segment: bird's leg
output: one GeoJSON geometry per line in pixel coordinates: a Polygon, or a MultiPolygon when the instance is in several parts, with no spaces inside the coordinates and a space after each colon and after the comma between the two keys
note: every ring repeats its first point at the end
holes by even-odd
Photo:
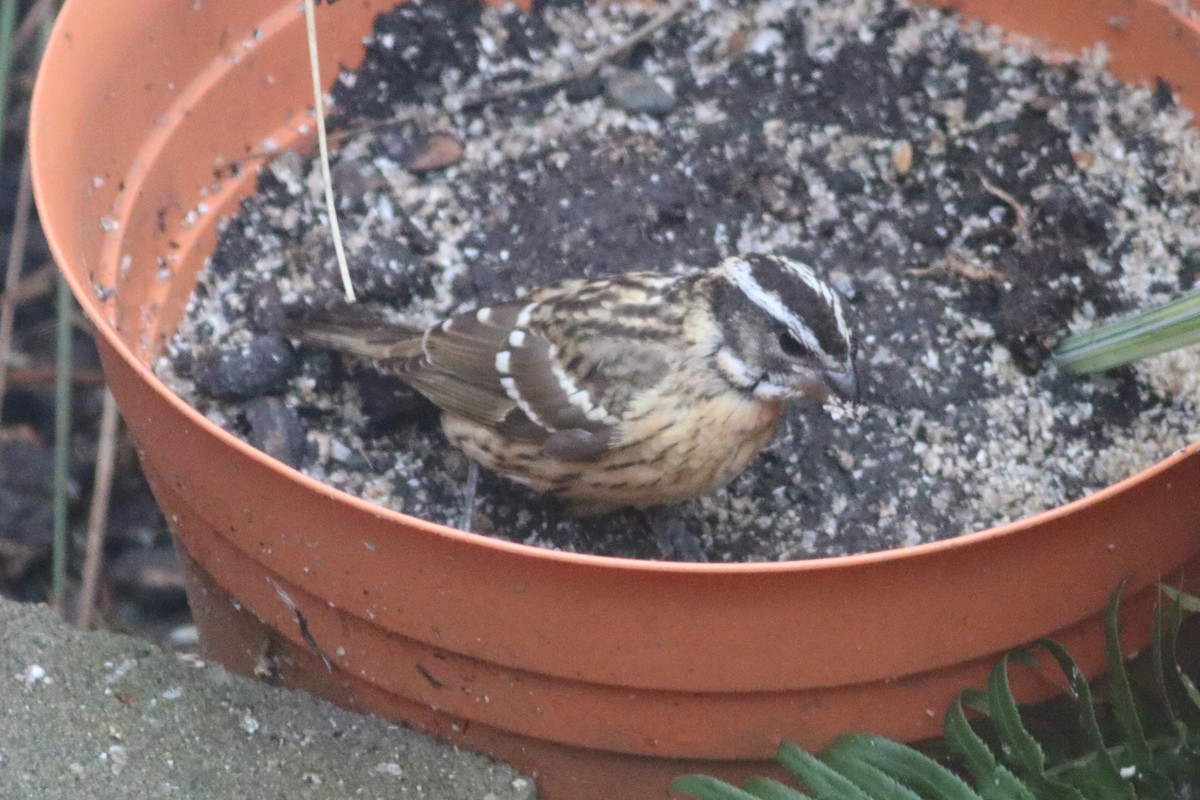
{"type": "Polygon", "coordinates": [[[465,532],[471,532],[475,512],[478,478],[478,465],[473,461],[468,461],[468,472],[464,489],[464,508],[459,529],[465,532]]]}
{"type": "Polygon", "coordinates": [[[697,537],[690,532],[677,506],[660,506],[641,510],[642,517],[664,560],[691,562],[707,562],[701,543],[697,537]]]}

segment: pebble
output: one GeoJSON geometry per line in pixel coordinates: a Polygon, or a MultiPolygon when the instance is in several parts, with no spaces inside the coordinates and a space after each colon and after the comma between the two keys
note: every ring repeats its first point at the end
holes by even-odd
{"type": "Polygon", "coordinates": [[[912,168],[914,153],[912,143],[907,140],[903,140],[896,143],[893,148],[891,155],[894,168],[897,174],[901,176],[906,175],[912,168]]]}
{"type": "Polygon", "coordinates": [[[210,396],[232,399],[247,399],[286,391],[288,379],[295,374],[297,367],[295,351],[290,343],[278,335],[265,335],[253,339],[241,346],[212,349],[198,356],[192,368],[193,378],[199,391],[210,396]]]}
{"type": "Polygon", "coordinates": [[[654,78],[642,72],[629,70],[621,70],[614,73],[607,81],[606,92],[608,99],[615,105],[631,113],[644,113],[662,115],[671,111],[677,103],[675,96],[654,78]]]}
{"type": "Polygon", "coordinates": [[[266,333],[274,333],[280,330],[285,320],[285,311],[280,290],[276,281],[272,279],[266,279],[257,284],[250,299],[248,314],[251,325],[258,331],[266,333]]]}
{"type": "Polygon", "coordinates": [[[249,429],[247,438],[251,444],[268,455],[293,467],[299,467],[305,451],[306,435],[303,425],[296,411],[279,397],[259,397],[247,403],[243,411],[249,429]]]}
{"type": "Polygon", "coordinates": [[[404,163],[406,169],[416,174],[444,168],[456,164],[462,160],[464,153],[464,147],[458,139],[448,134],[437,133],[426,136],[414,146],[404,163]]]}

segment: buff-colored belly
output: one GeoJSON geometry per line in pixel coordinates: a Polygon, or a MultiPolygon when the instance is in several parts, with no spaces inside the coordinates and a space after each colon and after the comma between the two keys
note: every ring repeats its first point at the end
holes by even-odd
{"type": "Polygon", "coordinates": [[[674,503],[718,489],[744,470],[772,436],[782,415],[782,404],[740,397],[730,403],[729,394],[696,402],[685,415],[646,414],[623,431],[614,449],[591,461],[566,461],[547,458],[538,445],[498,440],[490,429],[447,413],[443,418],[443,427],[451,443],[485,467],[521,483],[566,501],[579,513],[597,513],[625,506],[644,507],[674,503]]]}

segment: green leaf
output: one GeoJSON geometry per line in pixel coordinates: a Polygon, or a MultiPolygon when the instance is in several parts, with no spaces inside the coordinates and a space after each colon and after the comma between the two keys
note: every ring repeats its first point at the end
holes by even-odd
{"type": "Polygon", "coordinates": [[[994,755],[983,740],[968,723],[963,706],[963,694],[959,694],[951,703],[946,712],[943,722],[943,729],[946,740],[952,751],[962,758],[971,774],[978,781],[982,781],[990,777],[997,768],[997,763],[994,755]]]}
{"type": "MultiPolygon", "coordinates": [[[[847,766],[855,762],[866,764],[917,792],[945,800],[979,800],[979,796],[964,781],[944,767],[911,747],[882,737],[868,734],[852,734],[838,738],[823,755],[822,759],[866,788],[871,788],[858,779],[858,773],[851,774],[847,766]]],[[[905,795],[883,793],[883,797],[901,797],[905,795]]]]}
{"type": "Polygon", "coordinates": [[[1200,711],[1200,691],[1191,677],[1184,670],[1177,655],[1177,640],[1180,623],[1180,611],[1200,612],[1200,596],[1192,595],[1165,584],[1159,584],[1160,591],[1172,600],[1170,623],[1167,627],[1163,649],[1171,655],[1172,667],[1176,680],[1193,707],[1193,711],[1200,711]]]}
{"type": "Polygon", "coordinates": [[[1200,711],[1200,691],[1193,680],[1184,671],[1182,666],[1177,662],[1175,668],[1178,676],[1189,698],[1196,708],[1200,711]]]}
{"type": "Polygon", "coordinates": [[[1095,705],[1087,679],[1067,650],[1058,642],[1043,638],[1034,644],[1051,655],[1068,681],[1070,695],[1074,700],[1079,717],[1079,722],[1096,761],[1096,772],[1099,787],[1093,787],[1096,791],[1102,786],[1106,793],[1101,797],[1132,798],[1133,794],[1125,780],[1121,776],[1117,766],[1106,746],[1095,713],[1095,705]]]}
{"type": "Polygon", "coordinates": [[[1128,743],[1136,766],[1141,770],[1148,771],[1152,768],[1153,758],[1147,742],[1120,646],[1118,614],[1121,594],[1125,584],[1124,579],[1108,601],[1104,621],[1106,648],[1109,670],[1109,682],[1114,713],[1128,743]]]}
{"type": "Polygon", "coordinates": [[[1156,595],[1154,612],[1152,616],[1151,667],[1154,680],[1162,701],[1162,708],[1170,726],[1182,739],[1187,733],[1175,711],[1175,686],[1168,676],[1174,677],[1174,669],[1168,670],[1168,657],[1175,654],[1175,639],[1180,622],[1180,613],[1178,604],[1173,602],[1165,607],[1162,602],[1162,592],[1156,595]]]}
{"type": "Polygon", "coordinates": [[[1200,612],[1200,596],[1192,595],[1165,584],[1159,584],[1159,589],[1179,605],[1183,610],[1191,612],[1200,612]]]}
{"type": "Polygon", "coordinates": [[[976,790],[984,800],[1035,800],[1035,795],[1020,779],[1005,767],[998,764],[993,753],[984,741],[969,724],[963,708],[964,691],[952,702],[946,713],[943,724],[944,734],[951,751],[963,759],[975,781],[976,790]]]}
{"type": "Polygon", "coordinates": [[[1037,800],[1036,796],[1032,790],[1006,767],[998,766],[996,771],[986,780],[977,781],[977,789],[983,800],[1037,800]]]}
{"type": "Polygon", "coordinates": [[[1024,726],[1021,720],[1018,706],[1012,693],[1008,678],[1008,659],[1015,653],[1011,652],[1003,655],[993,667],[989,677],[988,690],[989,713],[996,726],[1004,753],[1025,772],[1037,775],[1044,774],[1045,756],[1040,745],[1024,726]]]}
{"type": "Polygon", "coordinates": [[[776,756],[782,765],[798,777],[809,790],[820,800],[880,800],[869,795],[847,778],[815,757],[789,742],[785,741],[780,746],[776,756]]]}
{"type": "Polygon", "coordinates": [[[987,693],[978,689],[972,688],[967,688],[962,691],[959,696],[964,707],[990,717],[991,713],[987,693]]]}
{"type": "Polygon", "coordinates": [[[760,777],[752,777],[745,782],[743,786],[744,790],[760,800],[813,800],[808,796],[793,788],[771,779],[760,777]]]}
{"type": "Polygon", "coordinates": [[[704,775],[690,774],[675,778],[671,783],[671,788],[675,791],[690,795],[701,800],[761,800],[754,795],[720,780],[704,775]]]}
{"type": "Polygon", "coordinates": [[[1095,329],[1067,337],[1054,352],[1053,359],[1060,369],[1073,374],[1105,370],[1200,341],[1200,291],[1192,291],[1175,301],[1124,320],[1107,324],[1095,329]]]}
{"type": "Polygon", "coordinates": [[[1106,649],[1109,665],[1109,685],[1114,714],[1126,738],[1134,772],[1133,782],[1140,797],[1172,800],[1176,796],[1171,781],[1160,768],[1146,738],[1133,690],[1120,648],[1118,615],[1121,595],[1126,581],[1122,581],[1110,599],[1105,616],[1105,629],[1106,649]]]}
{"type": "Polygon", "coordinates": [[[880,800],[922,800],[921,796],[904,785],[896,779],[877,767],[859,760],[827,752],[822,754],[822,760],[850,780],[871,797],[880,800]]]}
{"type": "Polygon", "coordinates": [[[1004,755],[1013,763],[1014,771],[1028,781],[1036,796],[1060,800],[1087,800],[1079,791],[1047,774],[1045,767],[1045,755],[1040,745],[1024,726],[1008,680],[1008,665],[1010,657],[1028,657],[1030,653],[1026,650],[1015,650],[1003,655],[994,667],[989,678],[988,696],[992,719],[996,726],[1004,755]]]}

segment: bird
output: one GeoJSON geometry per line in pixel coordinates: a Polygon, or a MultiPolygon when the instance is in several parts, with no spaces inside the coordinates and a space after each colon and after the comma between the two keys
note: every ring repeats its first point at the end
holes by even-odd
{"type": "Polygon", "coordinates": [[[678,273],[632,272],[596,279],[577,278],[535,289],[520,298],[456,314],[422,327],[336,313],[337,309],[295,315],[284,333],[301,344],[365,358],[380,373],[397,377],[441,409],[442,428],[449,442],[482,467],[563,502],[571,512],[586,516],[625,508],[652,509],[716,491],[742,472],[772,438],[791,399],[857,398],[854,339],[840,296],[805,263],[775,254],[747,253],[726,258],[711,268],[678,273]]]}

